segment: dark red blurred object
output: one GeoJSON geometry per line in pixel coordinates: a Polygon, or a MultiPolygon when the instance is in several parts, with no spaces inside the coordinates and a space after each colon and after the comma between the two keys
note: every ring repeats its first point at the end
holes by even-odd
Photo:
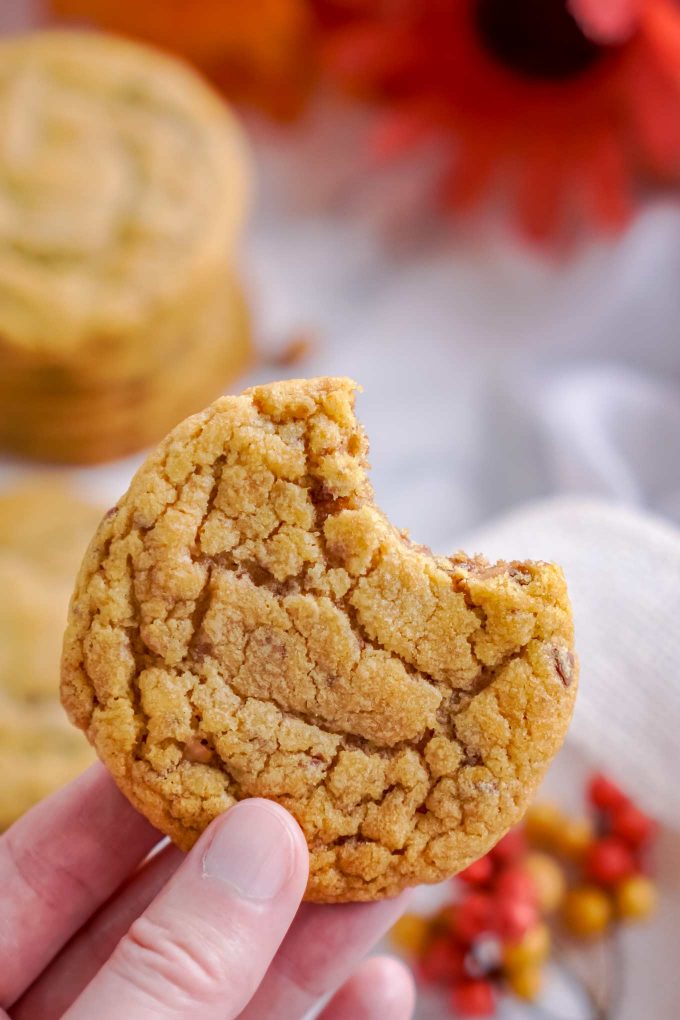
{"type": "Polygon", "coordinates": [[[602,810],[611,811],[628,803],[628,799],[618,786],[603,773],[599,772],[593,774],[588,786],[588,799],[593,806],[602,810]]]}
{"type": "Polygon", "coordinates": [[[442,935],[434,938],[428,946],[422,957],[418,962],[417,970],[419,978],[428,983],[450,983],[458,980],[464,976],[465,951],[447,935],[442,935]]]}
{"type": "Polygon", "coordinates": [[[451,1004],[457,1015],[461,1017],[477,1018],[495,1016],[495,997],[492,985],[486,980],[471,980],[460,983],[453,989],[451,997],[451,1004]]]}
{"type": "Polygon", "coordinates": [[[656,830],[656,823],[631,803],[625,803],[613,812],[611,824],[611,831],[613,835],[617,836],[634,849],[639,849],[652,838],[656,830]]]}
{"type": "Polygon", "coordinates": [[[520,941],[527,933],[533,927],[539,922],[539,915],[536,905],[525,900],[504,898],[498,900],[496,910],[496,919],[495,928],[503,941],[512,942],[520,941]]]}
{"type": "Polygon", "coordinates": [[[462,942],[471,943],[481,935],[496,931],[497,905],[495,899],[486,893],[478,892],[471,892],[457,907],[455,913],[455,933],[462,942]]]}
{"type": "Polygon", "coordinates": [[[584,861],[584,872],[587,878],[599,884],[606,886],[615,885],[635,873],[636,869],[635,859],[629,847],[621,840],[616,837],[606,837],[596,841],[586,854],[584,861]]]}
{"type": "Polygon", "coordinates": [[[485,885],[490,881],[494,873],[494,868],[493,863],[490,857],[486,855],[470,865],[463,871],[456,875],[458,879],[470,885],[485,885]]]}
{"type": "Polygon", "coordinates": [[[515,862],[521,859],[527,853],[527,843],[524,834],[520,829],[516,828],[509,831],[496,845],[489,853],[493,861],[502,865],[507,865],[515,862]]]}
{"type": "Polygon", "coordinates": [[[508,869],[499,876],[496,885],[496,894],[498,898],[528,903],[535,907],[537,903],[537,891],[535,881],[526,869],[517,866],[508,869]]]}

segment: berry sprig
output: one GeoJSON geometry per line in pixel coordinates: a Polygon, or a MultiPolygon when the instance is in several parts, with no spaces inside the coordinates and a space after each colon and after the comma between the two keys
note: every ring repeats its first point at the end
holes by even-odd
{"type": "Polygon", "coordinates": [[[525,831],[530,842],[555,856],[568,870],[569,888],[562,907],[562,919],[567,930],[577,938],[593,938],[605,934],[615,922],[644,921],[654,910],[657,898],[655,885],[648,875],[649,853],[657,828],[655,822],[646,815],[609,779],[600,772],[591,777],[587,790],[587,798],[592,816],[568,820],[554,805],[540,804],[530,809],[525,820],[525,831]]]}
{"type": "Polygon", "coordinates": [[[563,927],[573,938],[592,940],[612,930],[619,923],[646,920],[656,904],[656,889],[648,874],[648,855],[657,827],[613,782],[599,772],[591,777],[586,793],[591,814],[571,819],[553,804],[540,803],[531,808],[522,827],[510,831],[486,856],[473,863],[454,880],[451,902],[429,919],[413,914],[404,916],[391,933],[396,944],[413,957],[417,978],[425,985],[437,986],[447,994],[452,1014],[461,1017],[494,1017],[499,998],[506,990],[529,1002],[537,999],[543,984],[543,972],[553,946],[552,928],[563,927]]]}

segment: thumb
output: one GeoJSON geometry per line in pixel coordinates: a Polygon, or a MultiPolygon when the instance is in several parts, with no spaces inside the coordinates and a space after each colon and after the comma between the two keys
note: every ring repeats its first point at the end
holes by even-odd
{"type": "Polygon", "coordinates": [[[296,822],[284,809],[267,800],[243,801],[212,823],[165,888],[134,923],[109,960],[65,1015],[70,1020],[90,1020],[94,1015],[104,1020],[134,1016],[136,1020],[195,1017],[200,1012],[201,1020],[229,1020],[242,1011],[262,979],[297,910],[307,882],[308,856],[304,838],[296,822]]]}

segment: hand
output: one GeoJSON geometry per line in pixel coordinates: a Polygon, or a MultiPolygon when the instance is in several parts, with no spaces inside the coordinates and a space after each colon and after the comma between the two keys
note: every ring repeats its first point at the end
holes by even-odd
{"type": "Polygon", "coordinates": [[[367,904],[335,905],[300,905],[307,878],[308,852],[299,826],[285,810],[269,801],[246,800],[212,822],[188,856],[169,845],[148,857],[160,836],[123,798],[102,766],[95,765],[76,781],[33,809],[0,838],[0,881],[4,902],[0,919],[0,1004],[14,1020],[50,1020],[63,1016],[71,1020],[163,1020],[200,1017],[204,1020],[300,1020],[324,994],[340,988],[320,1016],[325,1020],[408,1020],[415,998],[411,977],[401,964],[389,958],[361,958],[396,919],[404,905],[399,899],[367,904]]]}

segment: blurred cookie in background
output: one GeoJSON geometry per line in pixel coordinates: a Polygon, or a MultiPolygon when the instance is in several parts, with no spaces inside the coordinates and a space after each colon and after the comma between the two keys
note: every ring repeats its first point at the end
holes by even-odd
{"type": "Polygon", "coordinates": [[[222,392],[250,359],[250,337],[246,307],[235,269],[236,250],[246,212],[250,173],[245,143],[237,121],[219,97],[188,67],[149,48],[104,35],[82,32],[44,32],[0,41],[0,448],[17,454],[69,463],[94,463],[127,454],[157,439],[179,420],[222,392]]]}
{"type": "Polygon", "coordinates": [[[250,355],[250,337],[247,309],[240,287],[232,280],[227,282],[214,310],[209,308],[213,321],[207,324],[205,316],[194,319],[195,337],[174,355],[170,355],[150,374],[103,386],[83,381],[56,379],[49,391],[47,386],[12,386],[11,379],[0,379],[0,443],[16,454],[61,463],[96,464],[139,449],[157,440],[159,432],[196,410],[222,390],[225,378],[232,378],[242,370],[250,355]],[[27,409],[36,416],[36,425],[26,422],[27,409]],[[225,343],[225,325],[229,326],[229,342],[225,343]]]}
{"type": "Polygon", "coordinates": [[[38,475],[0,494],[0,771],[0,829],[7,827],[34,803],[76,776],[95,758],[85,740],[70,727],[58,699],[58,677],[62,638],[73,579],[91,533],[101,517],[101,510],[80,499],[66,481],[38,475]]]}

